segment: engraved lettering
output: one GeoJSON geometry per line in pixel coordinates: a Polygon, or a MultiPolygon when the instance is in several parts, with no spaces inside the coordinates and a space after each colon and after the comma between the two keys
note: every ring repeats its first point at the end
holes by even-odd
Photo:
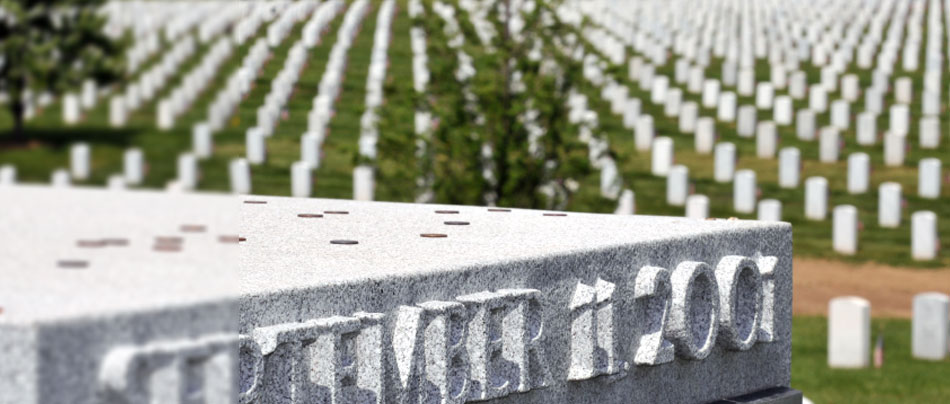
{"type": "Polygon", "coordinates": [[[716,276],[719,287],[720,305],[719,327],[720,331],[718,342],[728,349],[742,351],[750,349],[755,343],[757,338],[762,300],[761,276],[754,260],[740,256],[728,256],[719,261],[716,270],[716,276]]]}
{"type": "Polygon", "coordinates": [[[467,324],[465,307],[459,302],[430,301],[413,306],[401,306],[398,311],[396,328],[393,337],[393,343],[403,403],[438,403],[442,404],[461,403],[466,400],[469,387],[469,366],[466,349],[467,324]]]}
{"type": "Polygon", "coordinates": [[[669,313],[671,301],[670,271],[664,268],[647,266],[640,269],[636,277],[634,294],[636,315],[635,336],[634,343],[636,347],[633,362],[638,365],[656,365],[671,362],[674,358],[674,345],[665,338],[664,331],[669,313]]]}
{"type": "Polygon", "coordinates": [[[718,330],[719,296],[717,281],[713,270],[706,264],[701,262],[685,261],[677,266],[671,276],[672,293],[670,317],[666,327],[666,334],[674,344],[677,355],[684,359],[701,360],[709,355],[716,340],[718,330]]]}
{"type": "Polygon", "coordinates": [[[613,295],[616,288],[613,283],[598,279],[593,287],[582,283],[578,284],[570,302],[571,318],[571,363],[568,376],[568,380],[583,380],[606,374],[616,374],[623,370],[624,362],[620,359],[614,342],[613,295]]]}
{"type": "Polygon", "coordinates": [[[155,402],[178,404],[197,402],[212,404],[224,404],[235,401],[237,397],[236,384],[237,336],[221,334],[207,336],[194,340],[160,341],[138,346],[124,346],[113,349],[105,357],[99,374],[101,402],[109,404],[155,402]]]}

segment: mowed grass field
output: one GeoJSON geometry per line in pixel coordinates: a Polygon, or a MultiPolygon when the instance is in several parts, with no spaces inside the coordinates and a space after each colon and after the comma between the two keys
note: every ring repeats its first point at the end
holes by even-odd
{"type": "MultiPolygon", "coordinates": [[[[818,142],[797,140],[794,126],[779,126],[780,147],[792,146],[800,148],[804,170],[801,177],[824,176],[830,181],[829,210],[840,204],[854,204],[860,211],[859,253],[851,257],[840,256],[831,250],[831,218],[817,222],[804,219],[804,188],[784,189],[777,186],[777,159],[756,159],[754,138],[739,138],[734,123],[716,122],[718,140],[736,143],[739,169],[755,169],[761,198],[774,198],[783,202],[783,219],[794,225],[796,255],[831,258],[852,262],[873,261],[892,265],[931,268],[950,268],[950,249],[943,249],[936,261],[915,262],[910,259],[910,215],[919,209],[937,212],[939,232],[950,235],[950,186],[945,185],[940,201],[917,198],[917,162],[924,157],[939,157],[944,163],[944,172],[950,171],[950,124],[944,111],[941,115],[943,138],[938,150],[921,150],[916,147],[923,71],[901,72],[899,60],[893,78],[906,76],[914,78],[914,95],[907,161],[904,167],[890,168],[882,166],[883,144],[868,148],[855,144],[855,116],[864,110],[863,98],[851,105],[851,128],[841,132],[844,143],[838,164],[818,163],[818,142]],[[877,185],[887,180],[902,183],[906,200],[901,228],[887,229],[877,226],[877,185]],[[870,191],[859,196],[846,193],[847,154],[858,151],[869,153],[873,166],[870,191]]],[[[176,156],[191,149],[191,127],[207,117],[207,106],[246,54],[256,37],[234,51],[209,86],[170,131],[155,129],[156,98],[135,112],[125,128],[115,129],[108,126],[108,101],[102,98],[75,128],[62,125],[60,105],[55,101],[28,123],[29,144],[9,143],[11,119],[5,108],[0,113],[0,164],[14,164],[21,182],[46,183],[54,169],[68,167],[68,145],[81,140],[92,145],[92,177],[82,185],[104,185],[109,175],[121,172],[123,150],[133,146],[144,149],[148,166],[144,187],[160,188],[175,177],[176,156]]],[[[345,198],[352,197],[352,170],[358,158],[359,119],[364,110],[365,85],[379,3],[374,0],[348,55],[348,67],[324,148],[321,166],[314,174],[314,197],[345,198]]],[[[306,129],[306,118],[343,16],[341,12],[324,33],[320,44],[312,49],[308,62],[268,146],[268,163],[252,167],[253,193],[284,195],[290,194],[290,165],[300,158],[299,139],[306,129]]],[[[635,190],[638,214],[683,216],[684,208],[665,204],[666,179],[650,175],[650,152],[638,152],[633,146],[633,131],[623,127],[621,118],[610,113],[608,103],[599,97],[600,89],[581,81],[580,90],[588,96],[590,107],[598,112],[602,133],[606,135],[627,187],[635,190]]],[[[225,192],[229,189],[227,162],[244,154],[244,133],[256,122],[256,112],[304,24],[299,22],[287,39],[272,51],[247,97],[240,104],[225,128],[215,134],[214,156],[201,162],[200,190],[225,192]]],[[[626,75],[626,66],[613,66],[609,74],[630,88],[630,95],[643,99],[643,111],[654,116],[657,136],[670,136],[675,142],[676,162],[688,166],[693,192],[709,196],[711,216],[754,219],[754,215],[736,214],[732,208],[732,183],[717,183],[712,179],[713,156],[694,152],[692,136],[678,131],[678,118],[664,116],[662,106],[648,103],[648,94],[626,75]]],[[[415,95],[411,83],[411,59],[409,31],[413,23],[407,14],[405,1],[399,1],[394,22],[386,84],[386,101],[380,115],[406,117],[382,129],[411,137],[415,95]]],[[[412,185],[386,181],[390,172],[400,169],[401,162],[387,157],[387,150],[379,150],[377,169],[377,199],[409,202],[416,197],[412,185]]],[[[578,179],[583,186],[567,206],[571,211],[612,213],[617,203],[599,196],[599,173],[578,179]]],[[[168,94],[199,61],[208,45],[204,43],[162,90],[161,95],[168,94]]],[[[723,61],[715,57],[706,69],[706,77],[719,78],[723,61]]],[[[757,63],[756,81],[767,81],[770,73],[766,61],[757,63]]],[[[820,80],[820,69],[801,63],[811,84],[820,80]]],[[[871,83],[870,72],[852,67],[864,88],[871,83]]],[[[830,112],[817,114],[817,128],[830,124],[830,112]]],[[[656,70],[672,78],[674,59],[656,70]]],[[[877,119],[880,133],[888,127],[886,112],[877,119]]],[[[771,110],[758,110],[758,121],[771,119],[771,110]]],[[[715,109],[701,108],[700,116],[715,116],[715,109]]],[[[699,101],[699,95],[684,92],[684,100],[699,101]]],[[[738,105],[752,104],[753,97],[739,97],[738,105]]],[[[807,100],[795,100],[795,109],[806,107],[807,100]]],[[[893,91],[886,96],[885,108],[893,102],[893,91]]],[[[839,98],[838,93],[829,93],[829,102],[839,98]]],[[[470,24],[463,12],[459,23],[470,24]]],[[[145,66],[158,62],[159,54],[145,66]]],[[[776,90],[776,95],[787,94],[786,90],[776,90]]],[[[947,96],[941,108],[946,111],[947,96]]]]}
{"type": "Polygon", "coordinates": [[[883,367],[852,370],[830,369],[827,365],[827,317],[800,316],[793,319],[792,358],[792,387],[803,391],[805,396],[817,403],[946,403],[950,397],[950,359],[937,362],[919,360],[911,358],[911,322],[905,319],[873,319],[871,328],[875,342],[878,335],[884,335],[884,360],[883,367]]]}

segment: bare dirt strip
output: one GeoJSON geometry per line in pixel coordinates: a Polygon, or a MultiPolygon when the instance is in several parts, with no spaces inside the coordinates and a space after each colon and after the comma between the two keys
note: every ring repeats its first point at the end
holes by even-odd
{"type": "Polygon", "coordinates": [[[818,259],[794,257],[794,294],[793,311],[795,315],[827,315],[828,300],[838,296],[852,295],[866,298],[871,304],[871,316],[876,317],[898,317],[907,318],[911,317],[913,296],[918,293],[935,291],[950,294],[950,269],[913,269],[892,267],[873,263],[855,264],[818,259]]]}

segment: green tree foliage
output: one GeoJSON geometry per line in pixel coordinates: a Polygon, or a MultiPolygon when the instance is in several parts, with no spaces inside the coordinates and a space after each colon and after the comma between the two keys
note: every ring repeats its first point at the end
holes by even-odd
{"type": "Polygon", "coordinates": [[[24,91],[30,90],[36,93],[47,91],[57,94],[77,88],[84,79],[91,78],[100,83],[107,83],[118,78],[123,71],[124,60],[122,54],[128,40],[111,38],[104,32],[105,18],[98,10],[103,0],[0,0],[0,87],[10,95],[8,106],[14,120],[13,136],[18,140],[24,140],[23,117],[25,108],[24,91]]]}
{"type": "MultiPolygon", "coordinates": [[[[460,46],[445,34],[446,22],[433,11],[433,2],[426,0],[426,16],[416,20],[416,25],[425,28],[431,78],[426,95],[417,100],[417,109],[430,112],[435,123],[432,133],[419,139],[422,146],[408,149],[419,150],[417,163],[422,191],[430,190],[435,202],[457,204],[493,204],[531,208],[552,208],[565,206],[575,188],[565,185],[591,172],[585,146],[577,138],[578,128],[567,120],[566,99],[578,75],[577,66],[559,66],[556,70],[544,65],[539,55],[553,55],[543,38],[563,29],[548,7],[537,7],[532,10],[509,10],[507,0],[497,0],[488,16],[496,34],[488,45],[481,43],[466,12],[456,7],[456,18],[465,40],[460,46]],[[473,77],[460,78],[458,74],[460,52],[472,58],[476,73],[473,77]],[[524,23],[519,34],[509,33],[508,22],[516,12],[524,23]],[[541,129],[542,135],[531,139],[531,125],[541,129]]],[[[394,138],[411,139],[412,135],[388,133],[381,127],[385,154],[390,147],[401,146],[394,138]]]]}

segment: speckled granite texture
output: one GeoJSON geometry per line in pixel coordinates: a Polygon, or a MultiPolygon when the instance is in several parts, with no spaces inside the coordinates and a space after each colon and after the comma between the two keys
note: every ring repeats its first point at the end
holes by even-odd
{"type": "Polygon", "coordinates": [[[241,332],[249,336],[242,359],[242,384],[248,392],[247,402],[266,402],[275,397],[292,397],[292,401],[446,403],[485,400],[495,403],[701,403],[789,385],[792,287],[792,237],[790,224],[735,221],[490,209],[479,207],[370,203],[335,200],[246,197],[242,207],[242,275],[241,332]],[[326,339],[318,352],[335,352],[333,360],[322,358],[320,368],[331,374],[316,382],[295,371],[314,361],[313,340],[326,339]],[[309,324],[281,340],[265,334],[275,328],[309,324]],[[381,315],[371,326],[356,325],[365,312],[381,315]],[[349,329],[335,330],[325,321],[352,321],[349,329]],[[284,341],[284,350],[272,348],[277,341],[284,341]]]}
{"type": "Polygon", "coordinates": [[[607,215],[292,198],[173,195],[158,193],[0,188],[3,221],[1,253],[16,265],[0,267],[6,280],[0,286],[0,403],[463,403],[704,403],[789,385],[792,287],[791,226],[781,223],[607,215]]]}
{"type": "MultiPolygon", "coordinates": [[[[169,341],[196,341],[223,333],[236,338],[238,319],[235,302],[238,289],[237,205],[230,196],[202,196],[147,192],[113,192],[102,190],[19,186],[0,188],[0,348],[0,404],[142,402],[148,388],[123,379],[139,372],[143,382],[153,374],[163,375],[168,385],[180,385],[167,370],[166,363],[180,363],[173,355],[155,354],[162,359],[133,357],[124,363],[142,365],[119,376],[116,371],[123,366],[116,353],[139,347],[161,347],[169,341]]],[[[229,353],[222,345],[219,353],[236,357],[233,347],[229,353]]],[[[217,366],[212,359],[206,369],[217,366]]]]}

